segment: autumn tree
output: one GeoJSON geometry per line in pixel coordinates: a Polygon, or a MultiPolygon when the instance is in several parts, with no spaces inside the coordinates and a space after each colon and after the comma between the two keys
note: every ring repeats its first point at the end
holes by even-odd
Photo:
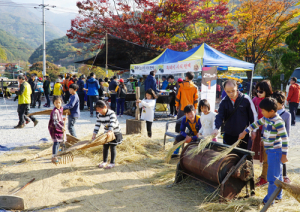
{"type": "Polygon", "coordinates": [[[0,59],[4,61],[8,60],[7,59],[7,57],[6,53],[4,49],[0,47],[0,59]]]}
{"type": "MultiPolygon", "coordinates": [[[[106,76],[106,70],[100,67],[88,65],[81,65],[83,66],[79,67],[78,72],[81,76],[81,74],[86,74],[84,75],[89,76],[91,72],[94,72],[97,78],[102,78],[103,80],[106,76]]],[[[112,77],[114,74],[114,72],[110,70],[108,72],[108,77],[112,77]]]]}
{"type": "Polygon", "coordinates": [[[77,39],[77,41],[86,43],[90,42],[96,45],[90,50],[94,50],[103,47],[101,41],[107,32],[108,33],[129,41],[139,44],[145,47],[161,50],[167,47],[176,50],[186,50],[192,48],[192,44],[198,44],[206,42],[222,51],[230,49],[234,49],[234,42],[230,42],[235,32],[234,28],[228,23],[227,17],[228,11],[227,4],[228,0],[219,0],[212,4],[211,1],[205,0],[196,1],[192,0],[162,0],[161,2],[148,0],[116,0],[112,1],[106,0],[95,1],[83,0],[77,3],[79,10],[79,16],[71,21],[71,28],[68,32],[67,36],[72,39],[77,39]]]}
{"type": "MultiPolygon", "coordinates": [[[[241,58],[245,58],[249,62],[254,63],[255,65],[263,59],[268,51],[283,43],[287,35],[291,33],[298,25],[297,21],[294,20],[295,16],[300,10],[294,7],[296,2],[295,0],[244,0],[234,14],[234,19],[237,25],[237,38],[241,40],[237,46],[239,55],[241,58]]],[[[251,79],[251,71],[246,75],[251,79]]]]}
{"type": "MultiPolygon", "coordinates": [[[[49,75],[51,81],[54,82],[58,78],[56,77],[60,74],[59,70],[60,70],[58,66],[54,64],[47,61],[46,64],[46,71],[47,75],[49,75]]],[[[42,77],[43,66],[43,62],[39,62],[32,64],[32,66],[30,68],[30,74],[35,73],[39,76],[37,77],[42,77]]]]}

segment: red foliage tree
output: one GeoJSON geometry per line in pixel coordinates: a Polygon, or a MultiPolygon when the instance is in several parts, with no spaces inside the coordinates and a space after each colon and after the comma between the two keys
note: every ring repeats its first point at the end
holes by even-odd
{"type": "Polygon", "coordinates": [[[79,10],[79,15],[72,21],[70,30],[68,30],[67,36],[72,39],[77,39],[78,42],[90,42],[96,44],[92,50],[102,47],[103,42],[99,41],[108,33],[129,41],[139,44],[145,47],[157,49],[170,48],[177,50],[186,50],[191,48],[193,44],[199,44],[205,42],[217,48],[222,51],[233,50],[235,41],[232,38],[235,32],[234,28],[228,24],[227,15],[228,15],[227,0],[219,0],[216,4],[212,4],[210,1],[204,0],[197,1],[193,0],[165,0],[161,3],[149,0],[133,0],[130,2],[122,0],[83,0],[76,3],[79,10]]]}

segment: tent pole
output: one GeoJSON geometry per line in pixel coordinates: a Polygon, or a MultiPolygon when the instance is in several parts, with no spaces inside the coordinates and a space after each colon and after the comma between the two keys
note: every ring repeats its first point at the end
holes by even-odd
{"type": "Polygon", "coordinates": [[[252,74],[250,84],[249,95],[252,99],[252,88],[253,80],[254,68],[252,71],[252,74]]]}
{"type": "Polygon", "coordinates": [[[106,77],[108,77],[108,68],[107,64],[108,58],[108,40],[107,31],[106,33],[106,77]]]}

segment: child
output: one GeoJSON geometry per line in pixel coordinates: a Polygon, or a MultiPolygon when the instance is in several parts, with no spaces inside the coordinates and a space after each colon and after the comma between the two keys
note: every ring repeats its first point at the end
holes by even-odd
{"type": "MultiPolygon", "coordinates": [[[[184,109],[184,111],[185,117],[182,119],[180,129],[180,135],[176,136],[175,140],[174,145],[181,141],[185,139],[186,141],[186,143],[190,143],[191,141],[195,142],[200,136],[200,134],[198,133],[201,128],[200,116],[196,115],[194,106],[192,105],[187,105],[184,109]],[[186,127],[189,131],[189,134],[186,133],[186,127]]],[[[171,157],[171,158],[175,158],[178,157],[180,147],[177,149],[176,149],[171,157]]]]}
{"type": "MultiPolygon", "coordinates": [[[[259,105],[260,108],[264,117],[253,123],[239,135],[239,139],[243,139],[246,135],[246,134],[255,129],[257,129],[261,126],[264,125],[263,139],[264,145],[268,159],[268,164],[267,179],[269,183],[268,192],[263,201],[263,205],[267,202],[277,187],[274,183],[276,179],[283,180],[282,173],[282,163],[286,163],[287,161],[288,136],[282,119],[277,113],[277,101],[273,98],[264,98],[259,105]]],[[[278,200],[282,199],[282,192],[281,190],[277,197],[278,200]]]]}
{"type": "Polygon", "coordinates": [[[146,98],[142,100],[139,100],[139,98],[136,102],[140,109],[141,107],[142,109],[141,119],[145,120],[146,122],[148,137],[152,138],[152,125],[154,118],[154,110],[156,101],[154,100],[157,98],[154,91],[150,88],[146,91],[145,96],[146,98]]]}
{"type": "Polygon", "coordinates": [[[75,92],[77,91],[79,87],[77,84],[74,83],[69,86],[69,92],[71,96],[70,97],[69,102],[66,106],[65,104],[64,110],[69,109],[71,113],[68,117],[68,128],[69,132],[72,136],[76,137],[75,127],[74,126],[77,119],[79,118],[80,114],[80,106],[78,94],[75,92]]]}
{"type": "Polygon", "coordinates": [[[107,108],[107,107],[104,101],[100,100],[99,99],[96,103],[96,108],[95,108],[98,113],[97,116],[97,120],[92,138],[92,140],[95,139],[98,132],[102,123],[104,126],[104,132],[109,134],[113,132],[116,138],[116,139],[110,142],[103,145],[103,162],[99,164],[99,168],[112,169],[115,165],[116,151],[116,147],[117,145],[122,143],[122,135],[120,126],[116,116],[115,112],[107,108]],[[109,165],[107,165],[108,153],[109,147],[111,151],[111,160],[109,165]]]}
{"type": "MultiPolygon", "coordinates": [[[[286,111],[284,107],[284,103],[286,100],[286,98],[283,92],[281,91],[275,91],[271,97],[277,100],[277,104],[278,110],[277,112],[282,119],[283,119],[285,123],[285,127],[288,135],[288,137],[290,137],[291,121],[291,114],[287,111],[286,111]]],[[[290,179],[287,176],[286,169],[286,165],[284,162],[283,167],[283,178],[285,183],[291,183],[290,179]]]]}
{"type": "MultiPolygon", "coordinates": [[[[202,101],[201,99],[199,106],[198,105],[198,110],[199,114],[202,112],[200,120],[202,126],[199,132],[199,133],[205,137],[211,135],[214,129],[214,122],[216,114],[215,112],[211,112],[210,110],[210,106],[209,102],[205,99],[203,99],[202,101]]],[[[213,141],[217,142],[217,138],[213,138],[213,141]]]]}
{"type": "Polygon", "coordinates": [[[58,162],[58,158],[56,156],[57,153],[61,142],[63,142],[63,135],[65,130],[64,128],[63,109],[62,104],[62,100],[61,96],[54,96],[53,99],[54,108],[51,113],[49,122],[48,127],[49,132],[52,139],[54,143],[53,142],[52,157],[52,161],[53,163],[57,163],[58,162]]]}
{"type": "Polygon", "coordinates": [[[126,86],[123,79],[120,79],[120,84],[116,87],[115,91],[117,94],[117,115],[121,117],[122,117],[124,111],[125,101],[127,90],[126,86]],[[121,115],[120,112],[120,108],[121,110],[121,115]]]}

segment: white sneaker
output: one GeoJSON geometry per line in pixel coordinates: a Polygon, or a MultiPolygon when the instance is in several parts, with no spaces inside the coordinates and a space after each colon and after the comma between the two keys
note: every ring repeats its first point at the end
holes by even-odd
{"type": "Polygon", "coordinates": [[[177,118],[177,115],[172,116],[175,118],[177,118]]]}

